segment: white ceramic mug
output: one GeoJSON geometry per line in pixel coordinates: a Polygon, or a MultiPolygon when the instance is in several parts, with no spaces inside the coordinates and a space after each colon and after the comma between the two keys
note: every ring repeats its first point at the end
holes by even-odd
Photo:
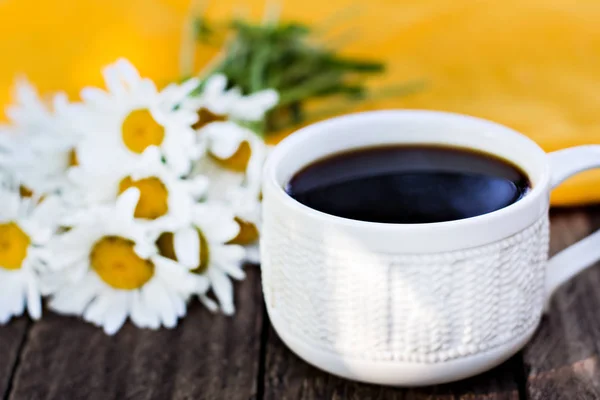
{"type": "Polygon", "coordinates": [[[548,261],[548,215],[550,190],[568,177],[582,170],[600,166],[600,146],[584,146],[547,154],[530,139],[508,128],[485,120],[449,113],[425,111],[380,111],[343,116],[306,127],[288,137],[275,148],[265,166],[263,189],[263,227],[261,241],[263,290],[269,317],[280,338],[299,356],[319,368],[347,378],[373,383],[406,386],[435,384],[461,379],[484,371],[504,361],[526,344],[539,324],[545,305],[556,287],[600,258],[600,236],[592,235],[548,261]],[[528,174],[533,186],[523,199],[500,210],[468,219],[426,224],[388,224],[359,221],[332,216],[306,207],[287,195],[284,188],[294,174],[312,162],[332,154],[362,147],[412,143],[449,145],[481,150],[511,161],[528,174]]]}

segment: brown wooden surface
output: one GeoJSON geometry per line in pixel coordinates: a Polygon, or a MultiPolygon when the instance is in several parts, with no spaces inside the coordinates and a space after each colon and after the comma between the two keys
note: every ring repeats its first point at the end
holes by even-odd
{"type": "Polygon", "coordinates": [[[0,326],[0,396],[5,393],[11,390],[12,380],[15,371],[16,371],[20,353],[25,342],[27,330],[31,323],[24,317],[11,321],[7,326],[0,326]]]}
{"type": "Polygon", "coordinates": [[[115,337],[108,337],[99,329],[78,319],[64,317],[49,313],[31,327],[13,380],[11,393],[4,396],[9,399],[96,399],[100,400],[117,399],[248,399],[256,396],[263,313],[258,270],[250,266],[247,281],[238,286],[236,296],[238,312],[234,318],[212,315],[197,303],[189,309],[189,314],[175,330],[162,329],[157,331],[140,330],[128,323],[115,337]]]}
{"type": "MultiPolygon", "coordinates": [[[[236,287],[237,314],[231,318],[210,314],[197,304],[191,307],[188,315],[175,330],[146,331],[128,325],[114,337],[106,337],[101,330],[74,318],[67,318],[47,313],[41,321],[33,323],[24,318],[19,318],[0,328],[0,398],[13,400],[30,399],[308,399],[434,399],[438,400],[529,399],[600,399],[600,269],[596,265],[559,289],[554,298],[549,315],[544,318],[533,340],[523,351],[499,367],[477,377],[447,385],[414,389],[400,389],[355,383],[327,374],[305,363],[286,348],[268,323],[261,299],[259,274],[256,268],[248,267],[249,278],[236,287]]],[[[600,227],[600,208],[553,211],[551,249],[554,253],[600,227]]]]}
{"type": "Polygon", "coordinates": [[[451,384],[409,390],[357,383],[333,376],[317,369],[304,362],[288,350],[278,337],[271,327],[268,334],[264,382],[265,388],[265,399],[273,400],[294,399],[362,399],[409,400],[442,399],[456,399],[473,400],[478,399],[519,400],[519,384],[522,380],[522,364],[520,356],[515,357],[494,370],[480,376],[451,384]]]}
{"type": "MultiPolygon", "coordinates": [[[[600,269],[596,266],[585,271],[571,281],[563,285],[555,294],[548,314],[544,319],[531,343],[523,350],[524,360],[528,368],[527,389],[528,398],[539,400],[563,399],[567,400],[586,399],[600,399],[600,375],[598,355],[600,344],[600,269]]],[[[592,210],[572,210],[553,213],[551,229],[551,254],[573,243],[600,228],[600,209],[592,210]]]]}

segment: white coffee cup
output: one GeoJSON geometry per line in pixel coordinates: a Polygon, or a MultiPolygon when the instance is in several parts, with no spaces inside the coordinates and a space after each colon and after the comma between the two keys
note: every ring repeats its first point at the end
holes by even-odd
{"type": "Polygon", "coordinates": [[[263,188],[263,224],[261,240],[263,290],[269,316],[276,331],[289,348],[309,363],[339,376],[372,383],[406,386],[429,385],[461,379],[487,370],[507,359],[526,344],[539,324],[546,303],[556,287],[600,258],[600,236],[596,233],[548,260],[548,215],[550,190],[574,173],[600,166],[600,146],[584,146],[547,154],[529,138],[501,125],[480,119],[451,113],[424,111],[377,111],[343,116],[309,126],[293,134],[276,146],[265,166],[263,188]],[[295,173],[312,162],[332,154],[354,149],[389,144],[438,144],[476,149],[499,156],[521,167],[532,181],[532,189],[521,200],[500,210],[468,219],[426,224],[386,224],[351,220],[322,213],[300,204],[285,192],[286,185],[295,173]]]}

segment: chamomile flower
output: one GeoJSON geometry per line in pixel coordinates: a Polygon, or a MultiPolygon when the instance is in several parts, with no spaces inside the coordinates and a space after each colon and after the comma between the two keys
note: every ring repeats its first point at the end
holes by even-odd
{"type": "Polygon", "coordinates": [[[150,146],[138,158],[129,164],[109,163],[102,169],[94,169],[83,166],[73,167],[69,172],[69,179],[72,184],[65,196],[72,205],[82,207],[97,204],[103,204],[114,202],[117,197],[131,187],[137,188],[141,194],[134,213],[135,218],[142,220],[148,225],[153,225],[157,230],[164,224],[171,224],[175,221],[187,218],[193,203],[205,193],[208,185],[208,179],[201,174],[189,179],[182,179],[166,165],[162,161],[160,152],[156,146],[150,146]]]}
{"type": "Polygon", "coordinates": [[[259,239],[261,228],[261,209],[260,190],[255,188],[242,186],[230,191],[227,202],[235,214],[235,220],[239,227],[239,233],[228,243],[241,245],[245,247],[246,251],[246,260],[251,263],[256,264],[260,263],[260,256],[259,239]]]}
{"type": "Polygon", "coordinates": [[[156,329],[162,326],[172,328],[186,312],[185,300],[192,290],[198,290],[201,282],[192,287],[188,272],[180,264],[159,255],[153,238],[149,237],[146,229],[133,217],[139,198],[139,189],[131,188],[121,195],[113,205],[96,207],[71,216],[68,220],[70,229],[51,242],[51,249],[62,257],[54,264],[55,274],[63,275],[62,284],[52,295],[49,307],[62,314],[80,315],[87,321],[103,327],[107,334],[115,334],[128,318],[139,327],[156,329]]]}
{"type": "MultiPolygon", "coordinates": [[[[186,267],[190,269],[195,281],[206,276],[221,308],[226,315],[234,314],[233,287],[229,277],[239,280],[244,279],[245,274],[241,267],[245,253],[243,247],[236,245],[228,244],[239,232],[239,226],[235,221],[233,212],[221,204],[209,202],[196,204],[191,214],[190,224],[170,232],[163,233],[159,238],[157,243],[162,255],[176,261],[186,267]]],[[[205,289],[202,280],[196,283],[196,293],[200,299],[209,309],[213,310],[217,307],[205,294],[205,289]]]]}
{"type": "MultiPolygon", "coordinates": [[[[231,157],[223,159],[210,155],[198,161],[195,166],[194,171],[208,177],[211,182],[208,189],[207,198],[212,201],[219,201],[228,204],[234,212],[235,220],[241,228],[237,236],[231,240],[231,244],[238,244],[247,247],[247,260],[253,263],[259,263],[258,241],[260,229],[260,211],[261,173],[268,152],[268,148],[261,139],[250,133],[242,143],[242,145],[231,157]]],[[[212,125],[218,128],[218,123],[213,123],[212,125]]],[[[212,128],[208,125],[205,129],[212,128]]]]}
{"type": "Polygon", "coordinates": [[[199,157],[192,125],[197,121],[197,114],[193,111],[178,106],[185,96],[198,86],[198,81],[192,79],[181,85],[171,85],[160,93],[152,81],[141,77],[138,72],[128,61],[122,59],[104,69],[104,77],[108,92],[95,88],[85,88],[81,94],[89,114],[85,127],[91,134],[76,147],[80,164],[87,167],[96,168],[106,167],[108,158],[120,163],[127,163],[138,157],[150,146],[158,146],[169,167],[178,175],[183,175],[189,172],[191,161],[199,157]]]}
{"type": "Polygon", "coordinates": [[[246,172],[253,155],[260,158],[266,146],[261,138],[260,138],[251,130],[232,121],[212,122],[197,132],[198,136],[199,142],[203,144],[209,154],[215,161],[220,162],[223,167],[238,172],[246,172]]]}
{"type": "Polygon", "coordinates": [[[228,84],[227,79],[223,74],[216,74],[209,77],[204,84],[201,95],[186,98],[183,104],[187,108],[193,109],[199,112],[200,118],[196,127],[198,128],[216,120],[223,120],[228,119],[238,121],[258,121],[264,118],[265,114],[277,104],[279,100],[278,93],[274,90],[270,89],[264,90],[248,95],[243,95],[238,88],[227,89],[228,84]]]}
{"type": "Polygon", "coordinates": [[[21,316],[26,307],[31,318],[38,319],[41,315],[40,270],[45,269],[47,263],[51,261],[46,246],[54,233],[60,212],[58,199],[54,197],[48,197],[39,204],[31,198],[21,198],[16,188],[10,188],[3,186],[0,190],[0,250],[0,324],[4,324],[13,316],[21,316]]]}
{"type": "Polygon", "coordinates": [[[26,79],[20,79],[16,84],[14,92],[15,104],[7,108],[6,112],[11,122],[11,126],[0,129],[0,165],[13,172],[22,185],[22,193],[27,194],[34,193],[42,195],[54,192],[62,188],[65,182],[65,172],[71,166],[77,163],[74,148],[83,135],[81,131],[76,130],[74,122],[82,116],[80,106],[76,104],[70,104],[65,94],[61,93],[54,96],[49,104],[42,100],[33,86],[26,79]]]}
{"type": "Polygon", "coordinates": [[[197,131],[200,142],[204,144],[209,154],[219,160],[228,162],[228,167],[239,172],[244,172],[251,155],[258,151],[258,146],[265,146],[263,140],[251,130],[239,123],[260,121],[265,117],[266,113],[278,103],[279,97],[275,90],[265,90],[244,96],[238,88],[227,89],[227,80],[225,76],[218,74],[208,78],[200,95],[187,97],[182,103],[182,108],[194,110],[198,113],[198,120],[194,127],[197,131]]]}

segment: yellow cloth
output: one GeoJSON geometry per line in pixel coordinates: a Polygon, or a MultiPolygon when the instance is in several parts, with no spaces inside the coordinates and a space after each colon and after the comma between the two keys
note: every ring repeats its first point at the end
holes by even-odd
{"type": "MultiPolygon", "coordinates": [[[[370,105],[369,108],[395,107],[441,109],[475,115],[500,122],[527,134],[549,151],[578,144],[600,143],[600,4],[596,0],[364,0],[358,3],[358,12],[343,25],[353,28],[354,38],[347,48],[351,54],[381,58],[389,64],[389,72],[382,82],[400,82],[407,79],[425,79],[429,84],[421,93],[406,98],[389,100],[370,105]]],[[[189,8],[189,0],[0,0],[0,105],[9,102],[9,89],[17,73],[24,73],[45,92],[67,90],[73,97],[84,85],[101,84],[100,68],[120,56],[128,57],[145,74],[163,83],[178,77],[178,59],[183,27],[189,8]]],[[[357,4],[356,0],[282,0],[284,17],[312,21],[321,21],[341,10],[357,4]]],[[[557,205],[578,204],[600,201],[600,172],[591,172],[575,177],[553,194],[553,203],[557,205]]],[[[234,11],[256,17],[262,15],[264,0],[213,0],[209,8],[209,16],[224,17],[234,11]]],[[[200,48],[197,62],[198,66],[210,58],[211,51],[200,48]]]]}

